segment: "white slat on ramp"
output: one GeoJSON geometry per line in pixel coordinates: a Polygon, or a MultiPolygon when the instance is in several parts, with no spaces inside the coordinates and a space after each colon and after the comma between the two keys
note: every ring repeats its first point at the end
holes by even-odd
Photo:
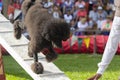
{"type": "Polygon", "coordinates": [[[16,40],[14,37],[13,30],[13,26],[4,16],[0,14],[0,43],[9,53],[22,67],[34,80],[71,80],[63,73],[65,72],[63,72],[52,63],[47,63],[45,59],[45,56],[42,54],[38,54],[39,59],[39,63],[40,61],[44,67],[44,73],[42,74],[36,74],[31,70],[30,66],[33,62],[34,61],[32,57],[31,59],[27,54],[28,50],[28,45],[27,45],[29,41],[23,36],[22,37],[20,40],[16,40]]]}

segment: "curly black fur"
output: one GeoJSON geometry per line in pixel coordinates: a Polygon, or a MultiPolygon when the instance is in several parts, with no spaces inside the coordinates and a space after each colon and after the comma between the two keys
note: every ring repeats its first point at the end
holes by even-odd
{"type": "MultiPolygon", "coordinates": [[[[46,58],[48,62],[50,62],[56,59],[57,57],[57,53],[53,50],[53,46],[52,43],[53,43],[57,46],[61,48],[62,46],[62,40],[67,40],[69,38],[70,30],[69,26],[64,20],[60,19],[54,19],[51,14],[49,14],[47,9],[42,8],[42,6],[39,2],[35,2],[34,5],[30,6],[28,5],[31,4],[31,0],[25,0],[22,5],[22,11],[25,16],[24,20],[24,24],[26,27],[30,37],[30,42],[28,48],[28,52],[29,56],[34,57],[36,63],[38,61],[37,58],[37,54],[38,52],[44,50],[42,49],[47,48],[49,51],[47,55],[46,53],[46,58]]],[[[18,33],[16,37],[16,38],[20,38],[18,37],[17,36],[21,34],[19,27],[18,30],[19,31],[15,30],[15,31],[19,32],[18,33]]],[[[38,73],[42,73],[40,72],[35,72],[38,73]]]]}

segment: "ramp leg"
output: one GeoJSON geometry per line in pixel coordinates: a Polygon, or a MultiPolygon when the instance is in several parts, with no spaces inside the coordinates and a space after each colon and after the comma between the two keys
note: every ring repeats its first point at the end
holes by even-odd
{"type": "Polygon", "coordinates": [[[4,69],[3,66],[2,55],[1,48],[1,44],[0,47],[0,80],[6,80],[5,77],[4,69]]]}

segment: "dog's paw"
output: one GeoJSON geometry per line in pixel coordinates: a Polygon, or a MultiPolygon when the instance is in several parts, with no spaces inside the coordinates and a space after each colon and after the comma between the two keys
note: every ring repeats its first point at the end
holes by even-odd
{"type": "Polygon", "coordinates": [[[54,53],[56,54],[47,54],[46,57],[47,62],[51,62],[57,59],[58,58],[58,54],[54,53]]]}
{"type": "Polygon", "coordinates": [[[44,69],[41,63],[37,62],[36,62],[31,65],[31,69],[37,74],[42,74],[44,69]]]}
{"type": "Polygon", "coordinates": [[[42,51],[42,52],[46,57],[47,62],[51,62],[57,59],[58,55],[57,53],[52,53],[46,48],[45,47],[42,51]]]}

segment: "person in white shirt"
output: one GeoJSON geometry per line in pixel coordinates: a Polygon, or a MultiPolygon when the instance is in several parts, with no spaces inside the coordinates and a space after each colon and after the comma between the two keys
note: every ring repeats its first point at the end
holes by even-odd
{"type": "Polygon", "coordinates": [[[99,67],[95,75],[88,79],[89,80],[98,80],[102,75],[110,63],[114,56],[117,50],[120,39],[120,0],[114,0],[114,2],[116,9],[114,18],[111,31],[106,45],[103,55],[101,62],[98,64],[98,68],[99,67]]]}
{"type": "Polygon", "coordinates": [[[88,23],[86,18],[84,16],[83,18],[79,18],[79,21],[77,23],[77,33],[75,34],[80,35],[84,35],[84,31],[88,28],[88,23]]]}
{"type": "Polygon", "coordinates": [[[59,19],[60,19],[60,18],[62,15],[62,13],[57,5],[54,5],[53,7],[52,14],[54,18],[59,19]]]}
{"type": "Polygon", "coordinates": [[[51,13],[52,13],[52,8],[54,4],[52,4],[54,3],[49,0],[42,0],[42,4],[44,8],[48,9],[48,12],[51,13]]]}
{"type": "Polygon", "coordinates": [[[67,14],[64,14],[64,20],[68,23],[70,23],[73,18],[73,17],[70,11],[67,11],[67,14]]]}
{"type": "Polygon", "coordinates": [[[94,23],[96,23],[98,19],[97,14],[97,5],[93,5],[92,10],[90,10],[89,15],[89,20],[93,22],[94,23]]]}
{"type": "Polygon", "coordinates": [[[85,31],[88,27],[88,23],[86,19],[87,18],[80,18],[77,24],[78,30],[81,31],[85,31]]]}

